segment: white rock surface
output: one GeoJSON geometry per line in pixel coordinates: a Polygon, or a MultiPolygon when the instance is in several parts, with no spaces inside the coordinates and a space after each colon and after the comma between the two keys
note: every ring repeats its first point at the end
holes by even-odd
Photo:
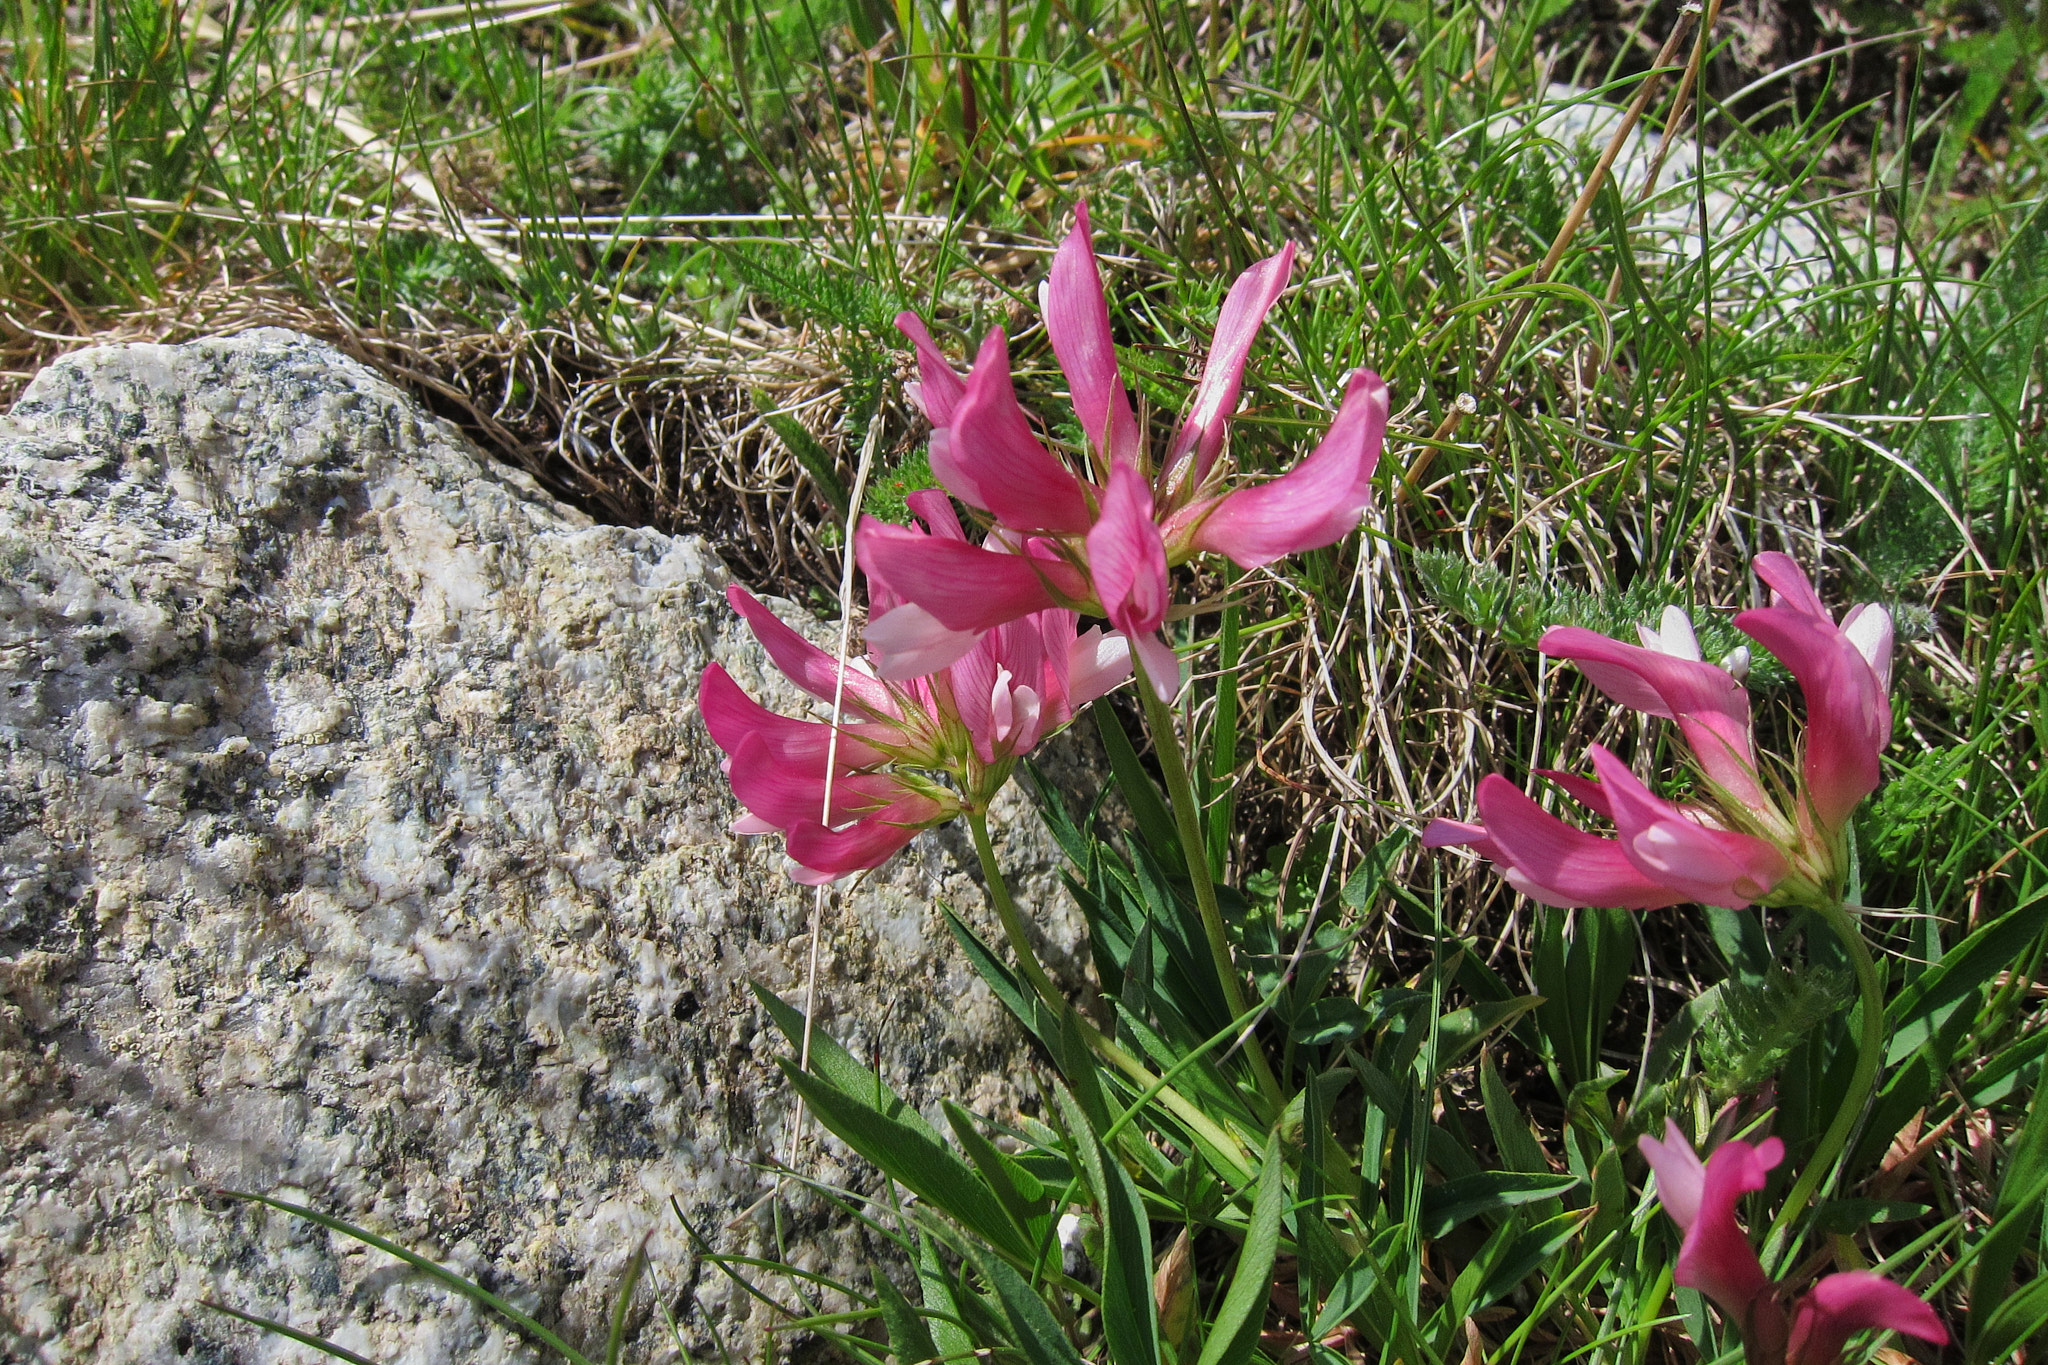
{"type": "MultiPolygon", "coordinates": [[[[1830,242],[1847,242],[1860,251],[1861,237],[1831,219],[1839,206],[1810,202],[1804,190],[1790,194],[1752,167],[1732,165],[1718,148],[1703,148],[1689,132],[1674,137],[1661,164],[1656,158],[1663,130],[1644,121],[1625,137],[1609,172],[1621,199],[1633,212],[1637,266],[1647,273],[1676,272],[1712,252],[1717,312],[1739,320],[1801,321],[1806,326],[1823,325],[1810,308],[1815,298],[1858,281],[1859,273],[1838,267],[1830,242]]],[[[1525,139],[1524,154],[1538,159],[1555,177],[1562,203],[1570,204],[1622,123],[1625,109],[1577,86],[1552,82],[1541,100],[1498,116],[1487,125],[1490,137],[1517,136],[1525,139]]],[[[1958,309],[1969,301],[1970,284],[1960,279],[1940,279],[1934,287],[1946,309],[1958,309]]],[[[1917,297],[1919,276],[1909,271],[1900,286],[1917,297]]]]}
{"type": "MultiPolygon", "coordinates": [[[[303,1201],[478,1275],[575,1341],[596,1342],[617,1275],[642,1236],[689,1353],[713,1353],[709,1323],[736,1349],[758,1355],[769,1316],[694,1254],[667,1201],[741,1252],[773,1245],[757,1163],[783,1152],[792,1099],[771,1065],[783,1047],[748,995],[751,980],[792,995],[801,988],[809,897],[782,877],[779,848],[726,833],[732,807],[693,707],[696,674],[712,658],[761,690],[761,662],[721,599],[724,573],[695,539],[593,524],[475,451],[366,369],[292,334],[269,330],[175,347],[139,345],[78,352],[39,375],[0,432],[0,1214],[0,1358],[173,1364],[315,1358],[198,1306],[206,1298],[322,1333],[380,1362],[535,1359],[513,1335],[387,1257],[295,1220],[208,1196],[219,1186],[303,1201]]],[[[937,900],[981,914],[964,837],[933,834],[827,914],[821,1017],[921,1103],[942,1092],[1005,1106],[1021,1044],[944,934],[937,900]]],[[[814,1264],[857,1276],[863,1248],[818,1205],[795,1199],[784,1225],[814,1264]]],[[[1052,857],[1028,816],[1012,814],[1009,855],[1035,903],[1052,900],[1052,857]]],[[[642,1290],[634,1358],[667,1359],[679,1351],[642,1290]]],[[[826,1180],[855,1180],[836,1148],[803,1159],[826,1180]]]]}

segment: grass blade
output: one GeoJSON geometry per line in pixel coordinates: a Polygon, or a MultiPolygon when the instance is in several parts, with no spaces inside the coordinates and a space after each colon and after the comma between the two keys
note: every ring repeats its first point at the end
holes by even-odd
{"type": "Polygon", "coordinates": [[[390,1254],[506,1320],[535,1343],[559,1354],[573,1365],[592,1365],[587,1359],[549,1329],[502,1298],[437,1263],[377,1235],[320,1212],[266,1196],[242,1191],[222,1190],[221,1194],[289,1214],[390,1254]]]}

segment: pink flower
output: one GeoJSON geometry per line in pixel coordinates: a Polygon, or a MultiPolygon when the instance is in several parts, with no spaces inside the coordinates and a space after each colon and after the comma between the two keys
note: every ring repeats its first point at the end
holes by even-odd
{"type": "MultiPolygon", "coordinates": [[[[725,758],[723,767],[745,812],[733,825],[736,833],[782,832],[799,881],[820,883],[882,864],[923,828],[984,806],[1007,779],[1017,759],[1072,720],[1076,710],[1129,676],[1126,642],[1095,629],[1077,634],[1074,613],[1056,607],[1034,612],[973,637],[967,650],[931,676],[885,682],[856,662],[841,674],[836,659],[781,622],[759,601],[735,585],[726,594],[779,669],[803,690],[827,703],[840,691],[843,717],[836,735],[829,722],[781,716],[757,704],[716,663],[704,669],[698,708],[725,758]]],[[[943,496],[924,506],[928,516],[952,518],[943,496]]],[[[870,584],[878,599],[889,601],[887,584],[870,584]]]]}
{"type": "Polygon", "coordinates": [[[1741,1196],[1765,1188],[1769,1172],[1783,1162],[1783,1143],[1772,1137],[1755,1144],[1740,1140],[1724,1141],[1703,1164],[1674,1121],[1668,1121],[1664,1140],[1643,1136],[1638,1145],[1656,1174],[1661,1202],[1684,1233],[1674,1282],[1699,1290],[1742,1330],[1749,1360],[1795,1365],[1838,1365],[1843,1345],[1853,1332],[1873,1328],[1894,1329],[1933,1343],[1945,1343],[1949,1336],[1932,1308],[1908,1290],[1871,1272],[1838,1273],[1821,1279],[1793,1308],[1789,1328],[1778,1288],[1771,1283],[1735,1214],[1741,1196]]]}
{"type": "Polygon", "coordinates": [[[1545,654],[1572,659],[1596,686],[1621,704],[1676,723],[1704,783],[1698,800],[1680,805],[1655,796],[1613,755],[1596,744],[1590,752],[1598,780],[1545,773],[1585,806],[1613,821],[1617,838],[1609,841],[1573,829],[1529,803],[1515,806],[1490,779],[1480,787],[1481,826],[1438,820],[1424,833],[1427,845],[1468,844],[1500,865],[1511,884],[1545,904],[1647,907],[1688,901],[1737,908],[1762,901],[1813,904],[1837,900],[1845,868],[1844,825],[1855,804],[1878,783],[1878,757],[1892,725],[1887,699],[1891,629],[1887,613],[1871,603],[1856,607],[1836,626],[1789,557],[1767,553],[1756,560],[1757,574],[1778,591],[1776,606],[1742,613],[1734,623],[1790,665],[1806,694],[1808,718],[1800,792],[1790,806],[1760,769],[1752,740],[1749,696],[1728,669],[1704,662],[1690,623],[1678,608],[1667,609],[1657,629],[1641,628],[1639,647],[1575,627],[1552,628],[1538,642],[1545,654]],[[1570,878],[1542,871],[1563,849],[1572,849],[1570,878]]]}
{"type": "Polygon", "coordinates": [[[1288,473],[1265,484],[1232,488],[1220,456],[1253,340],[1292,272],[1292,245],[1244,272],[1227,295],[1201,382],[1163,460],[1153,464],[1119,371],[1085,203],[1040,292],[1042,313],[1086,441],[1079,472],[1041,443],[1016,398],[1004,332],[992,330],[965,380],[946,364],[920,320],[906,312],[896,322],[917,347],[920,378],[913,395],[934,425],[929,463],[941,486],[999,528],[986,546],[911,536],[872,523],[856,541],[862,566],[894,584],[906,604],[875,624],[896,658],[883,660],[882,675],[893,678],[998,621],[1054,605],[1106,616],[1127,634],[1159,696],[1169,699],[1179,688],[1179,665],[1161,632],[1170,598],[1169,570],[1202,552],[1221,553],[1247,569],[1339,540],[1355,527],[1367,503],[1388,415],[1387,387],[1367,369],[1352,374],[1337,417],[1314,453],[1288,473]]]}
{"type": "Polygon", "coordinates": [[[1746,690],[1727,670],[1703,661],[1691,624],[1680,608],[1666,608],[1659,630],[1640,629],[1643,646],[1627,644],[1579,627],[1555,627],[1545,633],[1537,646],[1544,654],[1576,661],[1584,674],[1609,697],[1639,711],[1675,721],[1705,775],[1738,801],[1762,800],[1750,730],[1750,707],[1746,690]]]}
{"type": "Polygon", "coordinates": [[[1769,551],[1753,562],[1759,578],[1773,589],[1773,605],[1738,614],[1734,625],[1773,652],[1797,677],[1806,700],[1807,724],[1802,764],[1804,807],[1821,832],[1838,832],[1855,806],[1880,784],[1880,756],[1890,737],[1893,719],[1888,697],[1893,630],[1888,613],[1874,604],[1860,604],[1846,613],[1839,625],[1830,616],[1803,572],[1789,556],[1769,551]]]}
{"type": "Polygon", "coordinates": [[[1789,1365],[1837,1365],[1848,1337],[1859,1330],[1888,1328],[1938,1345],[1948,1341],[1948,1332],[1930,1306],[1907,1289],[1869,1271],[1853,1271],[1830,1275],[1820,1280],[1795,1308],[1787,1357],[1789,1365]]]}
{"type": "Polygon", "coordinates": [[[1479,785],[1480,826],[1438,819],[1422,835],[1426,847],[1466,844],[1494,862],[1511,886],[1541,903],[1561,907],[1595,905],[1635,909],[1659,908],[1690,901],[1738,909],[1766,896],[1785,874],[1784,858],[1771,844],[1753,836],[1712,826],[1702,812],[1655,797],[1611,751],[1595,743],[1590,749],[1598,780],[1559,773],[1544,773],[1588,808],[1613,820],[1619,837],[1607,839],[1576,828],[1546,812],[1504,778],[1489,774],[1479,785]]]}

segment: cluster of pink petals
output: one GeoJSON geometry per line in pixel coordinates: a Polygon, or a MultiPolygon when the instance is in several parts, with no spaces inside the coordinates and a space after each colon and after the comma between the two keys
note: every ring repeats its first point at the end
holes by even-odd
{"type": "Polygon", "coordinates": [[[1338,414],[1318,448],[1289,473],[1260,485],[1230,488],[1220,456],[1253,340],[1292,272],[1292,245],[1246,270],[1227,294],[1202,380],[1162,462],[1152,463],[1117,365],[1106,300],[1083,203],[1040,292],[1045,324],[1088,444],[1084,478],[1040,441],[1015,394],[1005,333],[994,328],[965,378],[952,369],[916,315],[905,312],[896,321],[917,347],[920,381],[912,394],[933,425],[929,465],[945,490],[989,519],[997,530],[986,547],[913,535],[871,520],[858,529],[855,548],[864,571],[889,581],[904,603],[876,621],[878,671],[888,679],[912,676],[989,629],[1032,612],[1060,606],[1104,616],[1128,639],[1159,695],[1169,697],[1179,688],[1179,663],[1162,633],[1170,601],[1169,569],[1203,552],[1221,553],[1247,569],[1333,543],[1354,529],[1366,506],[1388,416],[1388,391],[1376,374],[1361,368],[1350,377],[1338,414]]]}
{"type": "Polygon", "coordinates": [[[1807,715],[1798,789],[1789,812],[1757,764],[1747,692],[1730,670],[1705,661],[1684,612],[1668,608],[1659,630],[1643,629],[1639,646],[1575,627],[1552,628],[1538,642],[1542,652],[1572,661],[1615,702],[1676,723],[1702,780],[1706,799],[1681,805],[1655,795],[1613,754],[1596,743],[1590,750],[1594,778],[1539,769],[1583,806],[1614,823],[1616,838],[1600,837],[1559,820],[1501,776],[1488,775],[1477,788],[1478,823],[1435,820],[1423,834],[1427,846],[1467,845],[1494,862],[1511,886],[1545,905],[1650,908],[1689,902],[1737,908],[1774,898],[1806,901],[1837,894],[1843,872],[1844,828],[1849,814],[1880,782],[1879,757],[1893,726],[1888,691],[1893,627],[1883,608],[1863,603],[1835,622],[1791,557],[1773,552],[1758,555],[1754,571],[1773,592],[1772,605],[1739,613],[1734,624],[1785,663],[1803,688],[1807,715]]]}
{"type": "Polygon", "coordinates": [[[1765,1186],[1769,1172],[1783,1161],[1783,1144],[1774,1137],[1755,1144],[1739,1140],[1724,1141],[1704,1163],[1675,1124],[1668,1121],[1664,1140],[1642,1137],[1639,1146],[1656,1174],[1661,1202],[1684,1234],[1674,1282],[1701,1291],[1741,1330],[1749,1360],[1794,1365],[1837,1365],[1849,1336],[1864,1329],[1890,1329],[1940,1345],[1949,1335],[1930,1306],[1905,1288],[1867,1270],[1838,1273],[1822,1278],[1791,1308],[1790,1316],[1735,1215],[1740,1198],[1765,1186]]]}
{"type": "MultiPolygon", "coordinates": [[[[727,595],[779,670],[804,691],[824,702],[841,701],[842,724],[783,716],[758,704],[716,663],[700,679],[699,710],[725,758],[723,767],[745,812],[732,826],[739,833],[782,832],[799,882],[822,883],[882,864],[923,828],[986,805],[1020,757],[1071,720],[1078,709],[1130,676],[1125,642],[1098,629],[1077,633],[1074,613],[1054,608],[1019,618],[978,637],[964,654],[928,676],[887,682],[857,663],[840,672],[837,660],[775,617],[765,605],[735,585],[727,595]]],[[[926,514],[952,517],[941,496],[926,514]]],[[[871,592],[887,600],[887,586],[871,582],[871,592]]]]}

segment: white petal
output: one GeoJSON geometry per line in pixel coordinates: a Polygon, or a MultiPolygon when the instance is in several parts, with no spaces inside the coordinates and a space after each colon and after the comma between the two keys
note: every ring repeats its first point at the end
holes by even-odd
{"type": "Polygon", "coordinates": [[[903,680],[924,676],[952,664],[972,650],[980,637],[978,632],[948,630],[923,607],[908,603],[896,606],[868,623],[865,641],[882,677],[892,680],[903,680]]]}
{"type": "Polygon", "coordinates": [[[1069,657],[1067,705],[1075,710],[1120,685],[1132,672],[1131,654],[1128,640],[1121,634],[1093,627],[1077,636],[1071,648],[1069,657]]]}
{"type": "Polygon", "coordinates": [[[1009,738],[1015,720],[1014,695],[1011,685],[1012,673],[1000,665],[991,691],[990,714],[991,739],[999,743],[1009,738]]]}
{"type": "Polygon", "coordinates": [[[1638,633],[1644,647],[1674,657],[1697,661],[1702,660],[1702,653],[1691,622],[1683,609],[1671,604],[1664,609],[1658,627],[1638,626],[1638,633]]]}
{"type": "Polygon", "coordinates": [[[1015,710],[1014,737],[1012,752],[1020,754],[1027,752],[1035,745],[1042,731],[1043,707],[1038,693],[1028,686],[1017,686],[1012,693],[1015,710]]]}
{"type": "Polygon", "coordinates": [[[1148,632],[1137,637],[1132,644],[1144,666],[1148,678],[1161,702],[1171,702],[1178,694],[1182,684],[1181,662],[1172,647],[1158,634],[1148,632]]]}
{"type": "Polygon", "coordinates": [[[1894,636],[1894,627],[1889,614],[1878,604],[1866,603],[1853,607],[1842,620],[1841,627],[1843,634],[1870,664],[1882,687],[1889,689],[1894,636]]]}

